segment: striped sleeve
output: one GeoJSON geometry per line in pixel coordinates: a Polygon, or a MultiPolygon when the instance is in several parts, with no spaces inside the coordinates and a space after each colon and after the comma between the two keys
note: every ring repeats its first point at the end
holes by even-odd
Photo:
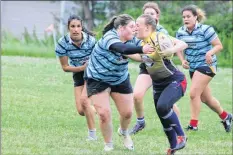
{"type": "Polygon", "coordinates": [[[119,38],[116,34],[109,32],[111,33],[106,34],[105,38],[104,36],[102,42],[104,47],[108,50],[109,50],[109,48],[112,44],[116,43],[121,42],[119,38]]]}
{"type": "Polygon", "coordinates": [[[55,49],[55,51],[56,55],[60,57],[63,56],[67,56],[67,52],[65,47],[66,45],[65,38],[63,37],[61,38],[60,38],[55,49]]]}
{"type": "Polygon", "coordinates": [[[90,43],[92,48],[94,48],[95,45],[97,41],[96,41],[95,37],[91,36],[90,39],[90,43]]]}
{"type": "Polygon", "coordinates": [[[204,32],[204,35],[207,41],[210,43],[216,38],[217,38],[217,35],[213,27],[211,26],[209,26],[209,28],[208,26],[204,32]]]}

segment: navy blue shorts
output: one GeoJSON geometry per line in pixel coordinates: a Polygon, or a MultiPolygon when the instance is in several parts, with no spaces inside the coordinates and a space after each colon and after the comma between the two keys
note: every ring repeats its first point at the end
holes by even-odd
{"type": "Polygon", "coordinates": [[[117,85],[111,85],[105,82],[98,81],[90,78],[87,79],[87,91],[88,97],[89,97],[93,95],[97,94],[103,91],[108,88],[112,89],[110,91],[110,92],[114,92],[124,94],[129,94],[133,93],[132,84],[131,86],[129,75],[128,78],[123,82],[117,85]]]}
{"type": "Polygon", "coordinates": [[[184,76],[181,78],[174,79],[168,83],[165,84],[165,83],[159,86],[153,84],[153,96],[155,108],[159,116],[162,117],[169,113],[173,106],[184,94],[186,90],[187,84],[186,78],[184,76]],[[163,110],[156,108],[158,107],[162,107],[163,110]]]}
{"type": "Polygon", "coordinates": [[[84,77],[84,72],[77,72],[73,73],[73,75],[74,87],[83,86],[84,84],[84,80],[83,75],[84,77]]]}
{"type": "Polygon", "coordinates": [[[163,96],[165,97],[164,100],[165,100],[169,98],[175,94],[177,94],[178,97],[182,97],[184,94],[186,90],[187,84],[187,83],[185,76],[183,80],[175,80],[171,82],[172,83],[163,86],[157,87],[159,86],[153,86],[153,90],[154,100],[157,101],[158,101],[161,96],[162,93],[166,94],[163,96]],[[181,91],[178,91],[179,90],[181,91]]]}
{"type": "MultiPolygon", "coordinates": [[[[195,69],[195,71],[197,71],[208,76],[213,77],[216,75],[216,68],[217,70],[216,66],[201,66],[195,69]]],[[[194,72],[191,72],[190,70],[189,75],[190,73],[190,78],[192,79],[194,72]]]]}

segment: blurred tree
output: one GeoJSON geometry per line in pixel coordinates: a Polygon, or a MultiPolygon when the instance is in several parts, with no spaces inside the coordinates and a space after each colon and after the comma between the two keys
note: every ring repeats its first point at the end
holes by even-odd
{"type": "Polygon", "coordinates": [[[77,3],[81,3],[81,5],[83,13],[83,19],[85,22],[88,30],[92,30],[94,26],[93,10],[92,7],[93,9],[93,3],[95,2],[91,1],[80,1],[77,3]]]}

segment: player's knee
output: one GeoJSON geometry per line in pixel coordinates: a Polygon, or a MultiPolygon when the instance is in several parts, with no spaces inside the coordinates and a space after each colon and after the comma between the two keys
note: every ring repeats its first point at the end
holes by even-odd
{"type": "Polygon", "coordinates": [[[158,102],[156,109],[159,116],[164,116],[169,110],[169,109],[166,105],[166,104],[161,103],[160,105],[158,102]]]}
{"type": "Polygon", "coordinates": [[[79,108],[77,108],[77,110],[79,114],[79,115],[84,116],[85,116],[83,109],[79,108]]]}
{"type": "Polygon", "coordinates": [[[130,119],[132,116],[132,111],[126,111],[128,112],[124,112],[122,115],[123,118],[126,119],[130,119]]]}
{"type": "Polygon", "coordinates": [[[80,101],[76,101],[76,108],[79,115],[84,116],[85,115],[83,109],[82,105],[81,105],[80,101]]]}
{"type": "Polygon", "coordinates": [[[106,123],[110,121],[111,115],[111,114],[110,110],[106,109],[102,109],[98,111],[99,116],[100,120],[102,123],[106,123]]]}
{"type": "Polygon", "coordinates": [[[80,99],[80,102],[83,108],[87,108],[89,106],[88,97],[84,96],[83,95],[80,99]]]}
{"type": "Polygon", "coordinates": [[[139,104],[143,102],[144,93],[140,92],[136,93],[138,92],[134,93],[134,103],[139,104]]]}
{"type": "Polygon", "coordinates": [[[189,95],[191,100],[196,99],[194,98],[198,97],[199,94],[198,93],[196,89],[192,89],[191,88],[190,93],[189,95]]]}

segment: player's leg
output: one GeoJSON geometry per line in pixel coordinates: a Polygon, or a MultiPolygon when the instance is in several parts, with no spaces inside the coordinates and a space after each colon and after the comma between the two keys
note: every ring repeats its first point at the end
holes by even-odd
{"type": "Polygon", "coordinates": [[[222,120],[222,122],[226,132],[230,132],[231,131],[232,123],[232,114],[229,113],[224,110],[223,109],[220,104],[220,103],[216,98],[212,96],[210,87],[209,86],[208,84],[201,95],[201,101],[204,103],[213,110],[213,111],[217,113],[222,120]]]}
{"type": "Polygon", "coordinates": [[[112,86],[111,89],[111,96],[114,101],[118,111],[120,115],[120,126],[118,130],[118,134],[122,136],[123,136],[123,142],[125,147],[130,150],[133,150],[134,148],[133,142],[129,134],[128,129],[131,119],[133,111],[133,92],[129,77],[126,80],[120,84],[116,86],[112,86]]]}
{"type": "Polygon", "coordinates": [[[134,98],[134,105],[136,113],[137,119],[137,121],[133,128],[130,130],[130,134],[135,134],[139,131],[143,129],[145,126],[144,112],[144,108],[143,99],[146,92],[151,86],[152,85],[152,81],[151,77],[147,74],[139,74],[136,81],[133,94],[134,98]]]}
{"type": "Polygon", "coordinates": [[[201,107],[201,95],[210,81],[211,81],[212,77],[209,76],[200,72],[201,71],[195,71],[192,77],[192,81],[190,89],[190,102],[191,118],[190,123],[187,128],[187,130],[197,130],[198,123],[198,119],[201,107]]]}
{"type": "Polygon", "coordinates": [[[92,105],[91,104],[90,100],[87,95],[86,84],[86,83],[85,81],[81,96],[80,101],[82,105],[84,113],[85,113],[87,123],[88,127],[88,133],[89,135],[87,140],[97,140],[96,134],[95,121],[95,110],[94,110],[92,105]]]}
{"type": "Polygon", "coordinates": [[[113,150],[112,132],[112,120],[110,104],[110,89],[108,84],[91,79],[87,79],[87,92],[88,96],[91,100],[94,106],[99,117],[99,119],[100,129],[104,139],[105,144],[104,149],[105,151],[109,151],[113,150]]]}

